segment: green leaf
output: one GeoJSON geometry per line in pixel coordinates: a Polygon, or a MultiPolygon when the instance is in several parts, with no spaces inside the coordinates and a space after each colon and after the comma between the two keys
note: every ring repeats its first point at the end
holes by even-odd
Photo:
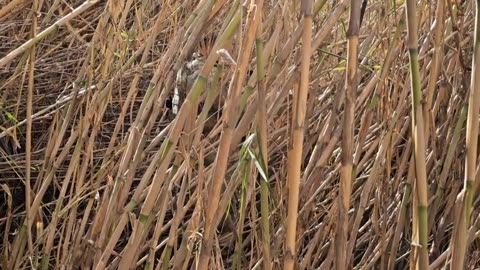
{"type": "Polygon", "coordinates": [[[345,35],[347,32],[347,28],[346,23],[344,19],[341,19],[340,21],[342,29],[345,35]]]}
{"type": "Polygon", "coordinates": [[[8,119],[15,123],[15,124],[19,122],[18,121],[13,114],[7,111],[4,111],[4,112],[8,119]]]}
{"type": "Polygon", "coordinates": [[[246,156],[248,149],[252,143],[254,138],[255,138],[255,134],[250,134],[252,135],[248,136],[242,144],[242,146],[240,150],[240,159],[243,161],[246,157],[246,156]]]}
{"type": "Polygon", "coordinates": [[[249,153],[263,180],[268,183],[268,180],[266,167],[263,163],[262,159],[249,147],[248,150],[249,153]]]}
{"type": "Polygon", "coordinates": [[[127,35],[126,31],[122,31],[121,34],[120,34],[123,39],[126,40],[128,39],[128,33],[127,35]]]}

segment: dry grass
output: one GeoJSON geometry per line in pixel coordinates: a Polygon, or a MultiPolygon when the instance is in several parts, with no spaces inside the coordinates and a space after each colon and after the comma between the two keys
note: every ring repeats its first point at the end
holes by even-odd
{"type": "Polygon", "coordinates": [[[225,269],[279,269],[285,265],[299,269],[332,269],[343,260],[347,269],[406,269],[417,263],[419,250],[430,269],[441,269],[452,262],[450,250],[466,259],[452,261],[468,270],[480,266],[480,217],[478,193],[480,175],[471,138],[478,137],[477,106],[467,116],[470,88],[479,91],[472,74],[472,58],[476,4],[469,0],[462,3],[425,1],[416,2],[417,41],[408,44],[405,2],[369,0],[358,36],[348,39],[350,0],[315,0],[312,10],[311,43],[305,41],[310,35],[308,10],[302,9],[300,1],[137,1],[13,1],[0,0],[0,231],[4,232],[0,245],[0,269],[225,269]],[[423,94],[422,109],[423,127],[413,130],[408,45],[418,47],[418,86],[423,94]],[[425,165],[428,217],[420,217],[417,209],[424,209],[425,197],[416,200],[418,163],[425,165]],[[426,248],[415,241],[419,221],[427,224],[426,248]],[[174,89],[184,92],[179,112],[171,113],[174,89]],[[194,51],[202,54],[197,70],[190,70],[194,51]],[[358,85],[345,79],[350,68],[358,75],[358,85]],[[470,147],[467,179],[464,186],[467,142],[470,147]],[[423,152],[411,135],[424,138],[423,152]],[[345,258],[339,258],[340,243],[344,243],[345,258]],[[350,188],[347,181],[349,170],[354,177],[350,188]],[[354,135],[349,139],[341,143],[343,134],[354,135]],[[300,180],[287,185],[287,178],[300,180]]]}

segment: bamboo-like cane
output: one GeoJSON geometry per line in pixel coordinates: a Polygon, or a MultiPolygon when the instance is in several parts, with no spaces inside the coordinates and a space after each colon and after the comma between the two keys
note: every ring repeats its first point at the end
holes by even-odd
{"type": "Polygon", "coordinates": [[[303,47],[301,65],[300,87],[295,87],[294,92],[292,116],[292,132],[288,154],[288,167],[287,171],[288,177],[288,205],[287,224],[286,247],[284,269],[289,270],[294,269],[296,255],[296,230],[298,214],[299,188],[301,173],[301,169],[304,135],[304,126],[309,83],[310,61],[312,38],[312,0],[304,0],[302,3],[302,9],[304,26],[302,35],[303,47]]]}
{"type": "Polygon", "coordinates": [[[474,194],[475,179],[476,173],[477,153],[479,121],[478,120],[480,104],[480,73],[479,61],[480,61],[480,45],[479,41],[480,35],[480,1],[476,0],[476,9],[473,52],[472,69],[469,98],[468,103],[468,109],[466,135],[466,143],[467,153],[465,167],[465,175],[464,186],[459,203],[463,203],[463,211],[459,214],[459,218],[455,222],[455,227],[451,245],[451,257],[452,255],[451,269],[464,269],[464,262],[467,249],[467,232],[471,217],[474,194]]]}
{"type": "Polygon", "coordinates": [[[212,246],[214,230],[216,226],[215,217],[217,213],[218,204],[220,200],[220,194],[221,188],[225,175],[236,119],[234,116],[237,110],[238,102],[247,72],[247,68],[250,60],[250,55],[253,48],[255,37],[255,33],[257,29],[258,17],[256,16],[258,9],[253,8],[253,2],[249,9],[245,37],[243,42],[244,46],[238,66],[237,72],[234,79],[224,112],[223,119],[223,128],[220,140],[219,148],[215,160],[215,165],[211,181],[211,185],[209,189],[209,199],[206,211],[205,227],[200,256],[198,263],[197,269],[203,270],[208,268],[212,246]]]}
{"type": "Polygon", "coordinates": [[[263,1],[259,1],[257,5],[257,14],[259,22],[256,34],[256,47],[258,87],[257,127],[257,138],[259,146],[259,157],[262,163],[261,182],[260,186],[261,200],[261,219],[263,255],[264,257],[264,269],[268,270],[272,269],[270,242],[269,203],[268,165],[268,150],[267,139],[268,135],[267,130],[268,126],[266,108],[266,83],[265,78],[264,47],[262,36],[262,23],[263,1]]]}
{"type": "Polygon", "coordinates": [[[349,27],[347,32],[348,38],[347,58],[346,81],[345,101],[343,123],[342,150],[342,161],[340,185],[338,200],[338,218],[335,239],[335,263],[336,269],[347,269],[349,254],[346,253],[347,249],[349,220],[348,219],[348,210],[350,207],[350,199],[352,190],[353,172],[353,143],[355,111],[355,105],[356,93],[358,86],[358,50],[360,22],[360,9],[361,5],[360,1],[352,0],[350,7],[349,27]]]}
{"type": "Polygon", "coordinates": [[[414,204],[413,231],[412,258],[411,262],[415,265],[415,269],[419,270],[428,268],[428,216],[427,211],[428,205],[427,182],[425,154],[425,142],[422,97],[418,55],[418,39],[415,0],[406,0],[406,16],[408,36],[408,44],[410,63],[411,86],[412,106],[412,133],[414,145],[414,152],[416,179],[414,190],[416,194],[414,204]]]}

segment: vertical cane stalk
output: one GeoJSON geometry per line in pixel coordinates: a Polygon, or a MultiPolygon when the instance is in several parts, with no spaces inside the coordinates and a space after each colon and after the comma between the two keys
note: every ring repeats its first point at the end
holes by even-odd
{"type": "Polygon", "coordinates": [[[478,134],[479,124],[478,120],[480,103],[480,81],[477,79],[480,78],[480,69],[478,65],[480,58],[480,45],[479,41],[480,35],[480,1],[476,0],[476,9],[473,52],[472,63],[472,70],[468,103],[468,109],[466,135],[466,143],[467,153],[465,167],[465,180],[460,203],[463,203],[463,211],[459,214],[459,218],[455,222],[455,227],[451,245],[451,257],[452,255],[451,269],[464,269],[464,262],[467,249],[467,232],[471,217],[474,192],[476,170],[477,156],[478,134]]]}
{"type": "Polygon", "coordinates": [[[256,36],[257,75],[258,93],[257,120],[257,137],[259,148],[259,157],[262,163],[261,182],[260,186],[261,206],[261,218],[263,257],[264,269],[268,270],[272,269],[270,245],[269,201],[268,167],[267,130],[267,120],[266,109],[267,105],[265,101],[266,97],[265,65],[263,56],[264,54],[264,43],[262,39],[262,23],[263,1],[257,4],[257,12],[258,16],[257,20],[259,21],[256,36]]]}
{"type": "Polygon", "coordinates": [[[301,65],[300,87],[295,87],[294,91],[292,117],[292,133],[288,153],[288,167],[287,171],[288,177],[288,204],[286,246],[284,270],[293,270],[296,256],[296,249],[295,245],[296,239],[296,230],[298,214],[299,190],[304,136],[304,128],[309,82],[311,48],[312,40],[312,0],[304,0],[302,3],[302,9],[304,25],[302,35],[303,47],[301,65]]]}
{"type": "Polygon", "coordinates": [[[412,246],[412,262],[417,270],[428,268],[428,253],[427,249],[428,241],[428,219],[427,210],[428,206],[427,183],[425,154],[424,121],[423,116],[422,93],[420,83],[421,83],[419,67],[418,52],[418,39],[415,0],[406,0],[406,16],[408,36],[408,42],[410,65],[411,85],[412,107],[412,133],[414,145],[414,154],[416,178],[415,187],[414,208],[412,246]]]}
{"type": "Polygon", "coordinates": [[[348,38],[347,57],[346,82],[345,101],[343,123],[342,150],[342,161],[340,185],[340,189],[338,199],[338,219],[335,237],[335,253],[336,251],[335,261],[336,269],[348,269],[347,264],[349,255],[346,254],[348,238],[348,229],[349,225],[348,218],[348,210],[350,207],[350,200],[352,188],[353,168],[353,146],[354,124],[355,114],[354,116],[356,93],[358,86],[358,50],[360,22],[360,9],[361,5],[360,1],[352,0],[350,7],[349,25],[347,34],[348,38]]]}

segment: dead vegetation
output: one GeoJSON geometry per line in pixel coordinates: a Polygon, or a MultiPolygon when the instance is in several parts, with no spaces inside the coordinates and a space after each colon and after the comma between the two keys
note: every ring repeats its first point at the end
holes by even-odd
{"type": "Polygon", "coordinates": [[[366,7],[346,0],[288,1],[191,1],[104,1],[2,0],[0,6],[0,231],[4,232],[0,245],[2,269],[282,269],[428,269],[474,269],[480,265],[479,173],[477,167],[478,112],[480,101],[480,71],[471,55],[479,55],[474,17],[478,8],[473,1],[369,1],[366,7]]]}

